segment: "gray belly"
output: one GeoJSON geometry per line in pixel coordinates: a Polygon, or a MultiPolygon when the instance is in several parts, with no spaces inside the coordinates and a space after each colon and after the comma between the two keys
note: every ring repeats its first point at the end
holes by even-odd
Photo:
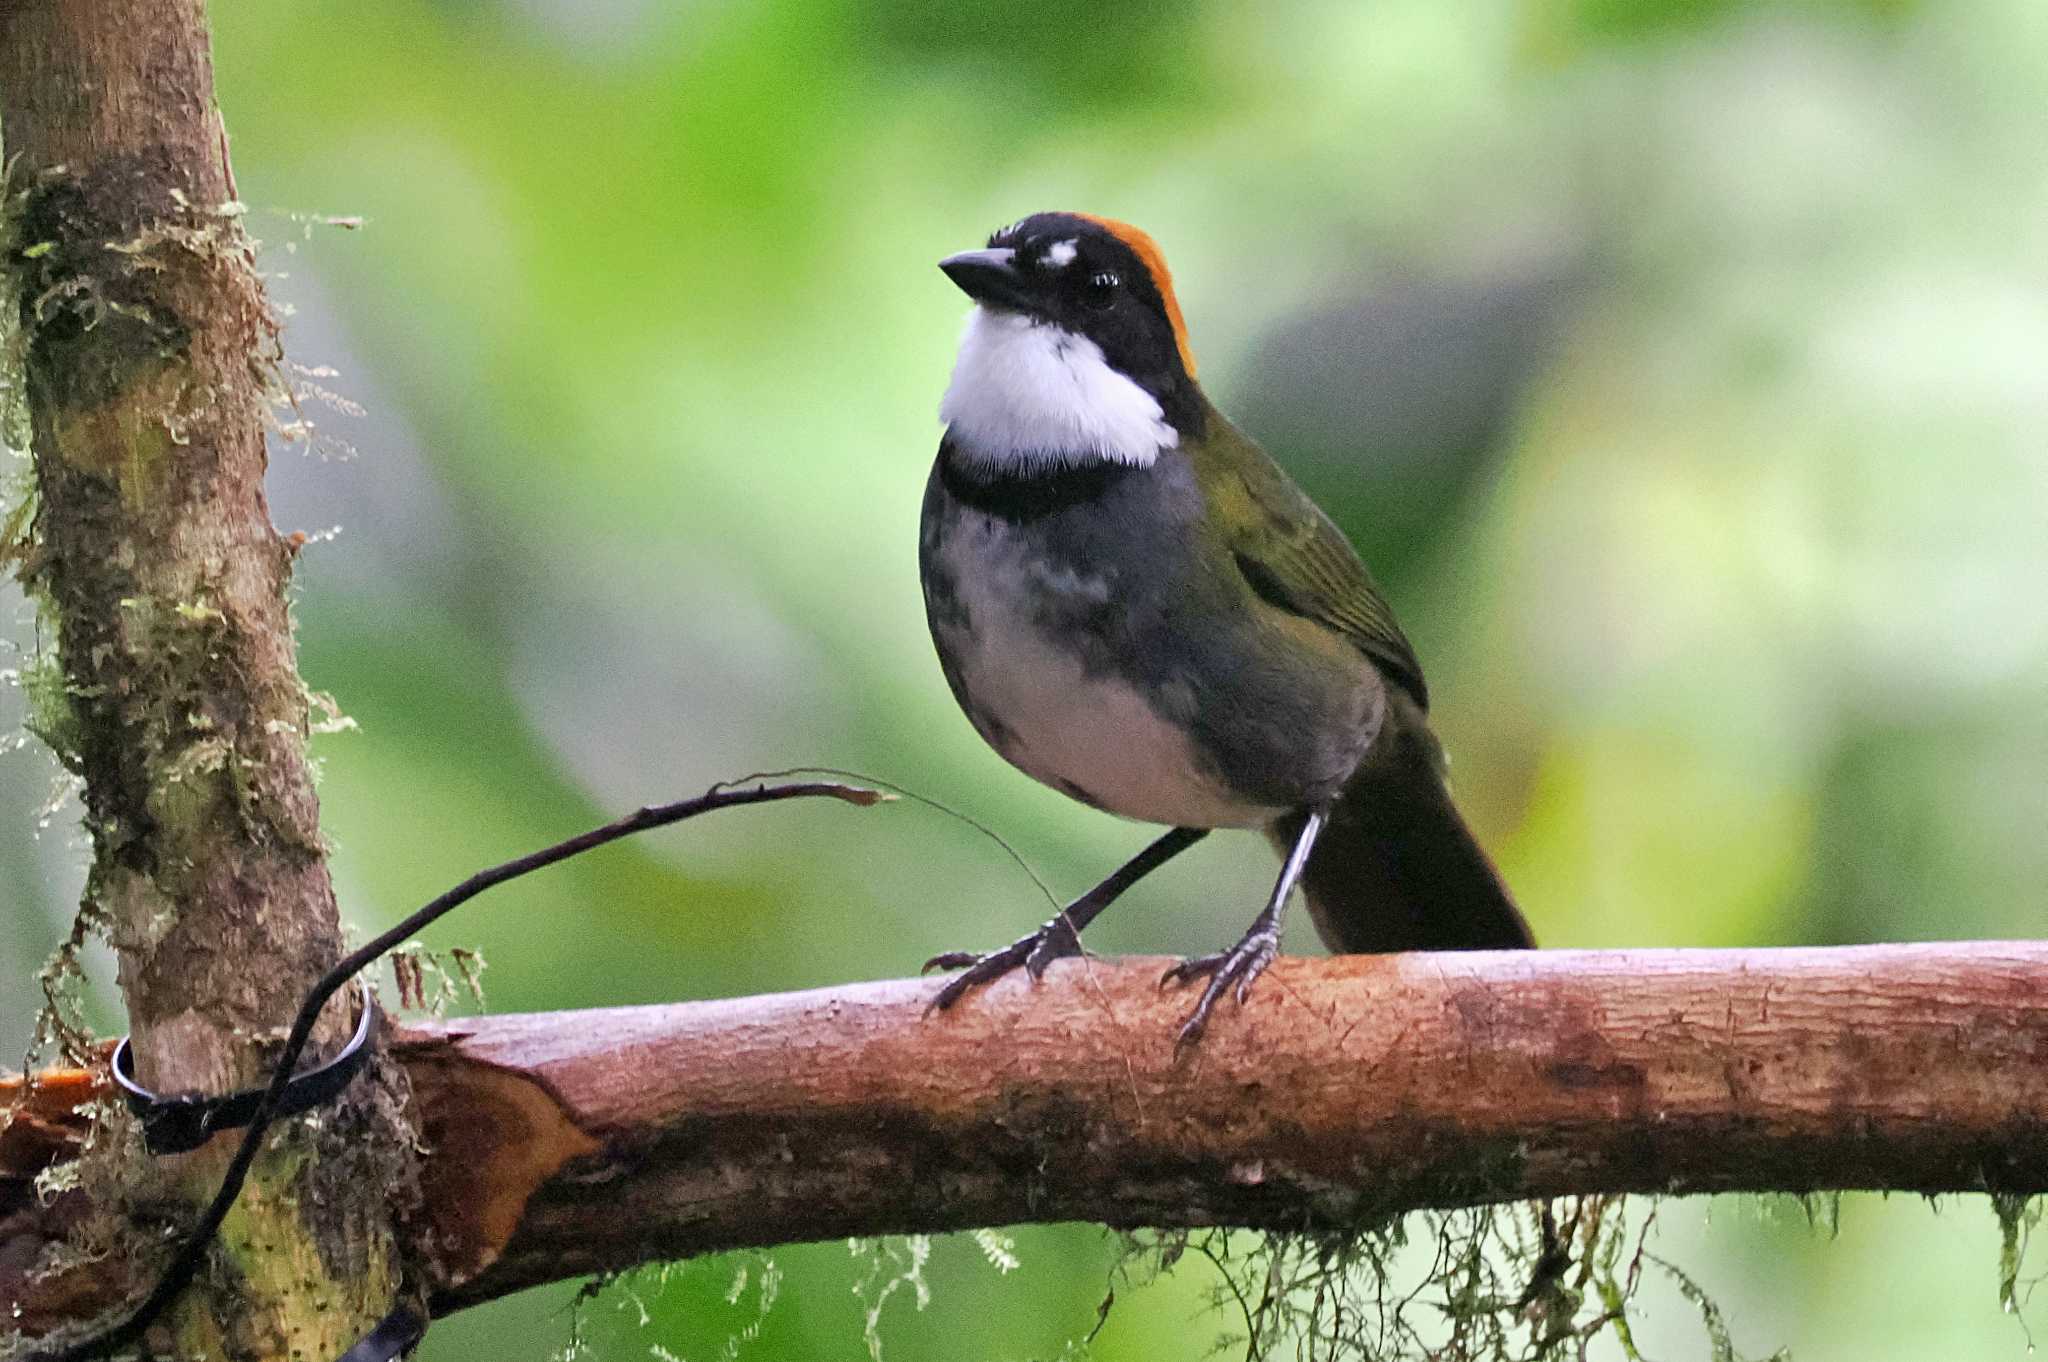
{"type": "Polygon", "coordinates": [[[1261,827],[1287,810],[1235,795],[1191,739],[1189,726],[1162,713],[1177,708],[1172,684],[1132,680],[1142,669],[1107,666],[1086,650],[1084,639],[1063,634],[1060,622],[1116,609],[1120,587],[1111,574],[1058,564],[1041,554],[1028,531],[974,511],[955,509],[929,549],[925,584],[934,639],[956,695],[984,738],[1011,763],[1048,785],[1116,814],[1155,823],[1197,827],[1261,827]]]}

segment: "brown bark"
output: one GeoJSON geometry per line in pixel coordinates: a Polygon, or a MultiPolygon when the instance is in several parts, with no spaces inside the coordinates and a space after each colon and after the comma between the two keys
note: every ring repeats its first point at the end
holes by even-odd
{"type": "MultiPolygon", "coordinates": [[[[239,222],[201,0],[17,0],[0,6],[0,130],[24,194],[8,264],[20,305],[36,485],[32,533],[12,550],[54,636],[63,685],[46,687],[34,724],[81,777],[93,858],[83,910],[116,946],[140,1080],[159,1091],[220,1091],[260,1081],[267,1047],[316,976],[340,954],[340,932],[305,754],[309,701],[297,673],[285,592],[293,550],[271,525],[264,495],[264,433],[278,354],[276,329],[239,222]]],[[[369,1085],[328,1124],[328,1145],[373,1151],[348,1158],[310,1157],[306,1136],[259,1167],[252,1195],[224,1231],[212,1281],[176,1324],[180,1347],[236,1357],[334,1355],[392,1302],[397,1263],[388,1208],[340,1193],[370,1177],[404,1183],[406,1145],[390,1102],[369,1085]]],[[[211,1149],[160,1164],[124,1191],[138,1215],[157,1197],[203,1197],[217,1180],[225,1151],[211,1149]]],[[[317,1037],[323,1048],[343,1036],[348,1019],[336,1008],[317,1037]]]]}
{"type": "MultiPolygon", "coordinates": [[[[1347,1227],[1405,1210],[1583,1193],[1885,1189],[1921,1192],[2048,1192],[2048,942],[1766,951],[1555,952],[1281,959],[1242,1012],[1225,1007],[1197,1049],[1177,1053],[1172,1040],[1189,998],[1156,987],[1162,961],[1060,962],[1039,986],[1009,979],[946,1014],[925,1014],[936,981],[898,981],[771,997],[426,1024],[401,1031],[392,1050],[409,1070],[430,1149],[422,1175],[439,1310],[470,1305],[531,1284],[657,1259],[789,1241],[1036,1221],[1087,1220],[1125,1226],[1347,1227]]],[[[10,1289],[41,1318],[51,1309],[5,1273],[0,1249],[0,1310],[10,1289]]],[[[0,1240],[32,1230],[0,1219],[0,1240]]]]}

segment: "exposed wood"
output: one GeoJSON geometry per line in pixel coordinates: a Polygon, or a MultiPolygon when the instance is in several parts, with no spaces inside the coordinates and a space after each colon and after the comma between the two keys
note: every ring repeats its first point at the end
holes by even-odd
{"type": "MultiPolygon", "coordinates": [[[[422,1176],[443,1312],[548,1280],[657,1259],[780,1242],[1033,1221],[1090,1220],[1119,1225],[1347,1226],[1402,1210],[1587,1192],[1886,1190],[2048,1192],[2048,943],[2005,942],[1803,950],[1496,953],[1279,960],[1243,1012],[1226,1006],[1197,1049],[1177,1053],[1172,1039],[1189,999],[1156,987],[1163,960],[1059,962],[1038,987],[1013,977],[941,1015],[925,1013],[938,981],[900,981],[727,1001],[475,1019],[404,1028],[393,1049],[412,1074],[425,1128],[440,1135],[422,1176]]],[[[35,1290],[0,1273],[0,1310],[9,1291],[35,1290]]]]}
{"type": "MultiPolygon", "coordinates": [[[[30,724],[81,777],[93,855],[83,909],[115,946],[140,1080],[158,1092],[221,1091],[257,1082],[267,1063],[265,1048],[342,944],[305,748],[309,701],[296,669],[286,595],[292,546],[272,528],[264,493],[264,436],[279,358],[275,325],[239,221],[201,0],[16,0],[0,5],[0,126],[20,202],[7,268],[20,311],[35,484],[31,532],[7,547],[53,638],[64,685],[41,687],[30,724]]],[[[347,1188],[408,1183],[409,1147],[393,1095],[374,1082],[330,1113],[320,1154],[307,1139],[268,1158],[220,1240],[213,1272],[172,1326],[178,1352],[230,1357],[336,1356],[392,1303],[399,1270],[391,1207],[347,1188]]],[[[205,1195],[218,1179],[225,1151],[215,1146],[173,1160],[100,1169],[107,1236],[138,1234],[166,1204],[205,1195]]],[[[349,1018],[335,1008],[318,1038],[329,1047],[344,1038],[349,1018]]]]}
{"type": "Polygon", "coordinates": [[[35,1177],[53,1164],[76,1157],[91,1127],[85,1105],[105,1095],[104,1075],[71,1069],[41,1073],[31,1088],[18,1077],[0,1077],[0,1317],[28,1335],[39,1336],[65,1323],[86,1319],[119,1302],[123,1289],[138,1285],[116,1272],[69,1271],[50,1274],[48,1254],[74,1232],[78,1219],[90,1209],[84,1196],[66,1194],[46,1204],[39,1198],[35,1177]]]}
{"type": "Polygon", "coordinates": [[[531,1195],[570,1160],[602,1152],[604,1144],[581,1128],[555,1093],[526,1073],[478,1063],[458,1047],[427,1042],[413,1047],[406,1060],[422,1115],[422,1134],[435,1155],[435,1204],[425,1216],[433,1228],[440,1276],[450,1281],[471,1279],[495,1261],[519,1226],[531,1195]]]}

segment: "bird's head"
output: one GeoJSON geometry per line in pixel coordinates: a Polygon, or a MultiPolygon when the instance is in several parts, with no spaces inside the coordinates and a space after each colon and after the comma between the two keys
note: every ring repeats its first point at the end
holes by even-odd
{"type": "Polygon", "coordinates": [[[971,460],[1008,466],[1069,465],[1097,461],[1144,465],[1199,430],[1203,409],[1186,331],[1163,256],[1149,235],[1125,223],[1085,214],[1047,211],[994,232],[986,247],[942,259],[939,266],[975,304],[941,413],[956,444],[971,460]]]}

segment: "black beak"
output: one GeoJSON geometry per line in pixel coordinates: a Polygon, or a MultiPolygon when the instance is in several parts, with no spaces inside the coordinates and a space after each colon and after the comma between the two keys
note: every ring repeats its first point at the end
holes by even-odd
{"type": "Polygon", "coordinates": [[[1015,266],[1015,250],[1008,248],[992,248],[958,253],[939,261],[939,266],[959,288],[978,303],[1005,310],[1028,311],[1032,305],[1023,277],[1015,266]]]}

